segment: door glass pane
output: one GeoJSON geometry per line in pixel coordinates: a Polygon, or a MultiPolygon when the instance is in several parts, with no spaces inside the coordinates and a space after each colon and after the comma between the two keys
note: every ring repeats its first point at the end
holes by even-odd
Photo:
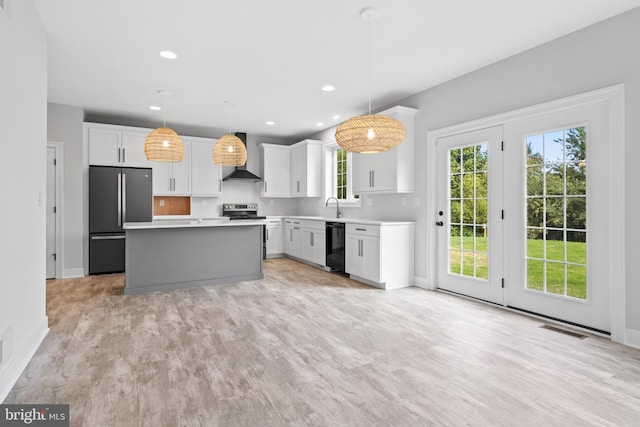
{"type": "Polygon", "coordinates": [[[525,230],[527,241],[526,255],[527,281],[526,287],[530,289],[574,298],[587,299],[587,293],[587,198],[586,155],[587,127],[577,127],[529,136],[525,138],[527,156],[525,168],[527,195],[525,202],[527,222],[525,230]]]}
{"type": "Polygon", "coordinates": [[[458,274],[488,280],[488,244],[487,240],[488,224],[488,144],[475,144],[466,147],[455,149],[449,151],[449,179],[450,183],[449,214],[451,225],[449,240],[449,273],[458,274]]]}

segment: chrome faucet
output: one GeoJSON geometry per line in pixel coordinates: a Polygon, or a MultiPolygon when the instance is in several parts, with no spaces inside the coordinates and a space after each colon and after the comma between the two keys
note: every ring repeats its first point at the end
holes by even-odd
{"type": "Polygon", "coordinates": [[[324,206],[328,206],[329,201],[333,198],[336,202],[336,218],[340,218],[341,216],[341,212],[339,206],[339,200],[335,197],[329,197],[326,202],[324,206]]]}

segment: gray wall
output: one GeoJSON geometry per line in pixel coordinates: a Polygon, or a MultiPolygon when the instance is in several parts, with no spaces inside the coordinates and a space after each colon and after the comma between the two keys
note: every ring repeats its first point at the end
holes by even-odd
{"type": "Polygon", "coordinates": [[[28,362],[47,330],[45,278],[46,192],[46,159],[47,45],[46,34],[31,0],[7,2],[7,20],[0,16],[0,55],[2,62],[0,69],[0,144],[2,148],[2,164],[0,168],[0,186],[3,201],[0,216],[2,227],[0,254],[0,336],[5,346],[5,359],[0,368],[0,403],[28,362]]]}
{"type": "MultiPolygon", "coordinates": [[[[634,177],[637,169],[635,162],[640,156],[640,145],[637,140],[640,132],[640,57],[638,50],[640,39],[640,8],[602,22],[399,101],[393,104],[417,108],[416,125],[416,193],[412,195],[386,195],[372,196],[373,206],[346,212],[352,217],[390,219],[417,219],[416,236],[416,276],[424,278],[428,277],[426,267],[430,255],[425,237],[428,225],[425,220],[427,209],[436,209],[425,205],[429,189],[426,168],[426,148],[428,131],[617,84],[625,83],[626,133],[626,210],[627,226],[626,255],[626,328],[640,332],[640,311],[636,309],[640,296],[640,285],[637,280],[635,266],[640,255],[640,248],[634,243],[640,240],[640,230],[635,225],[635,210],[639,207],[640,181],[634,177]],[[415,196],[421,206],[413,207],[415,196]],[[402,197],[406,197],[407,207],[402,206],[402,197]]],[[[329,211],[319,207],[317,203],[301,201],[299,206],[301,215],[325,215],[329,211]]],[[[333,129],[311,137],[324,140],[333,139],[333,129]]]]}
{"type": "Polygon", "coordinates": [[[82,132],[83,112],[81,108],[58,104],[48,103],[47,136],[49,141],[62,143],[64,156],[63,161],[63,205],[61,211],[62,216],[63,240],[63,277],[74,277],[83,274],[83,170],[82,166],[83,158],[83,137],[82,132]]]}

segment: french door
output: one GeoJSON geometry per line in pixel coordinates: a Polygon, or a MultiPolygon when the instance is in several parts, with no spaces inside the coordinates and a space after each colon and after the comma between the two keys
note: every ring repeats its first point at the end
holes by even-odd
{"type": "Polygon", "coordinates": [[[609,237],[609,193],[611,186],[610,136],[608,106],[603,103],[518,121],[505,125],[505,208],[506,246],[506,305],[604,331],[610,331],[610,271],[609,254],[612,246],[609,237]]]}
{"type": "Polygon", "coordinates": [[[503,192],[502,126],[488,128],[440,138],[436,142],[437,158],[438,206],[437,219],[438,287],[443,289],[503,305],[503,226],[502,222],[503,192]]]}
{"type": "Polygon", "coordinates": [[[610,253],[614,250],[609,222],[613,167],[609,105],[604,102],[546,111],[507,121],[502,125],[436,139],[437,179],[437,287],[469,296],[607,332],[611,330],[610,300],[612,268],[610,253]]]}

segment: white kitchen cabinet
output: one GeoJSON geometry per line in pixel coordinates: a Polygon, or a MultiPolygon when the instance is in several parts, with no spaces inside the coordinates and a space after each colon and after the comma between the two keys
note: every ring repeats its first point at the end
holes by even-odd
{"type": "Polygon", "coordinates": [[[379,227],[359,225],[355,225],[350,228],[348,224],[345,239],[345,271],[350,274],[375,282],[380,282],[380,246],[379,227]]]}
{"type": "Polygon", "coordinates": [[[147,136],[151,130],[120,126],[85,123],[86,137],[88,142],[89,160],[90,165],[114,166],[129,167],[151,167],[151,162],[148,161],[144,152],[144,144],[147,136]]]}
{"type": "Polygon", "coordinates": [[[292,197],[320,197],[322,193],[321,183],[322,177],[321,169],[322,149],[321,141],[310,140],[305,140],[290,146],[290,193],[292,197]]]}
{"type": "Polygon", "coordinates": [[[153,162],[153,195],[175,195],[190,196],[190,187],[191,175],[190,171],[191,155],[191,143],[183,139],[184,151],[182,162],[153,162]]]}
{"type": "Polygon", "coordinates": [[[400,121],[405,126],[406,134],[405,140],[397,147],[385,152],[374,154],[360,154],[354,153],[352,159],[352,185],[354,194],[375,193],[401,193],[414,192],[414,118],[418,110],[399,106],[379,113],[381,115],[387,115],[400,121]]]}
{"type": "Polygon", "coordinates": [[[281,256],[284,252],[284,237],[282,221],[281,219],[269,219],[268,217],[266,228],[266,254],[267,258],[273,258],[281,256]]]}
{"type": "Polygon", "coordinates": [[[325,266],[326,262],[326,242],[325,221],[303,220],[300,225],[302,233],[302,259],[318,265],[325,266]]]}
{"type": "Polygon", "coordinates": [[[345,271],[355,280],[384,289],[391,289],[412,286],[414,273],[414,223],[394,223],[378,225],[347,223],[345,236],[345,271]]]}
{"type": "Polygon", "coordinates": [[[218,197],[222,195],[222,167],[214,163],[213,158],[213,149],[217,140],[201,138],[189,138],[186,142],[190,143],[191,155],[191,195],[201,197],[218,197]]]}
{"type": "Polygon", "coordinates": [[[263,182],[258,184],[260,187],[260,197],[291,197],[290,186],[290,147],[288,146],[269,144],[260,144],[259,147],[261,171],[263,182]]]}
{"type": "Polygon", "coordinates": [[[284,250],[285,254],[297,258],[302,258],[302,234],[300,226],[300,221],[296,220],[290,219],[285,218],[284,235],[284,250]]]}

